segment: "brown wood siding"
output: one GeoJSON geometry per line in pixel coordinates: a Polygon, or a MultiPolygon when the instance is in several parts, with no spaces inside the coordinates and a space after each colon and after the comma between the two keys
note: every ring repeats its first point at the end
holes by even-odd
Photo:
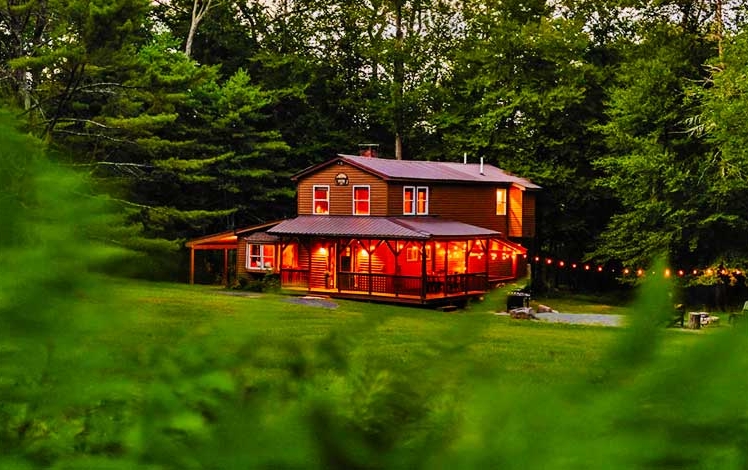
{"type": "MultiPolygon", "coordinates": [[[[431,184],[421,184],[429,187],[429,215],[437,216],[506,233],[507,227],[507,216],[496,216],[496,195],[494,186],[482,186],[431,184]]],[[[403,186],[419,186],[415,184],[396,183],[390,186],[387,208],[389,216],[403,216],[403,186]]]]}
{"type": "Polygon", "coordinates": [[[507,236],[512,237],[522,237],[523,211],[523,191],[515,187],[511,187],[509,190],[508,200],[509,204],[508,210],[509,216],[509,228],[507,236]]]}
{"type": "Polygon", "coordinates": [[[525,191],[523,195],[522,232],[522,237],[530,238],[535,237],[536,233],[536,194],[531,192],[525,191]]]}
{"type": "Polygon", "coordinates": [[[247,254],[246,246],[247,244],[245,239],[239,238],[237,245],[236,266],[236,271],[237,277],[242,277],[246,278],[248,273],[246,267],[246,258],[247,254]]]}
{"type": "Polygon", "coordinates": [[[343,165],[332,165],[324,168],[299,180],[297,186],[297,214],[302,215],[308,215],[313,213],[313,186],[330,186],[330,215],[353,215],[353,186],[370,186],[370,216],[387,216],[388,185],[378,177],[343,162],[343,165]],[[348,177],[348,186],[336,186],[335,181],[335,176],[340,173],[345,173],[348,177]]]}

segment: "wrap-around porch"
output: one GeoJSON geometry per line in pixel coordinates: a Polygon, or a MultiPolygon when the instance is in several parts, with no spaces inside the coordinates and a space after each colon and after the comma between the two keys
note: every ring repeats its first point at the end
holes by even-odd
{"type": "Polygon", "coordinates": [[[515,278],[523,265],[525,253],[520,247],[498,239],[487,238],[410,240],[404,239],[391,240],[354,238],[282,238],[279,247],[282,261],[279,270],[281,285],[286,290],[351,298],[425,304],[459,300],[482,295],[488,291],[492,283],[515,278]]]}

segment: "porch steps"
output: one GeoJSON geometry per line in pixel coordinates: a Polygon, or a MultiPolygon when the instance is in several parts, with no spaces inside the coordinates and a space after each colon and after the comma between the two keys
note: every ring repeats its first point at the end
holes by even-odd
{"type": "Polygon", "coordinates": [[[437,309],[443,312],[452,312],[458,309],[458,306],[454,305],[444,305],[437,308],[437,309]]]}

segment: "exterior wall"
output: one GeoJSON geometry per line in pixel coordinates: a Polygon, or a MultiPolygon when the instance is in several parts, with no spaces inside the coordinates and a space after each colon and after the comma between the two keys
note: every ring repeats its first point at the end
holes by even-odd
{"type": "Polygon", "coordinates": [[[523,191],[515,187],[511,187],[508,192],[508,204],[509,224],[509,228],[505,235],[511,237],[522,237],[523,229],[523,191]]]}
{"type": "Polygon", "coordinates": [[[535,237],[536,233],[536,193],[525,191],[523,199],[522,233],[522,237],[529,238],[535,237]]]}
{"type": "Polygon", "coordinates": [[[299,180],[297,186],[297,212],[300,216],[313,214],[313,187],[318,185],[329,186],[330,190],[330,215],[353,215],[353,186],[368,185],[370,189],[370,216],[387,216],[388,185],[378,177],[343,162],[343,165],[331,165],[324,168],[299,180]],[[336,185],[336,175],[343,173],[348,176],[348,184],[343,186],[336,185]]]}
{"type": "MultiPolygon", "coordinates": [[[[498,231],[506,234],[508,229],[507,216],[496,215],[496,186],[447,185],[443,184],[419,184],[429,187],[429,215],[437,216],[498,231]]],[[[416,185],[412,184],[395,183],[390,185],[387,208],[389,216],[403,216],[403,187],[416,185]]]]}

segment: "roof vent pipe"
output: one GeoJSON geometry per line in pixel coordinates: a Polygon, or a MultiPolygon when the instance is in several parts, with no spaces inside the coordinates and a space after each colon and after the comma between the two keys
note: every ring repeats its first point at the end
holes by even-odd
{"type": "Polygon", "coordinates": [[[484,159],[482,156],[480,159],[480,174],[483,175],[484,175],[484,159]]]}
{"type": "Polygon", "coordinates": [[[466,165],[467,165],[467,152],[464,152],[464,157],[463,155],[464,159],[463,164],[466,165]]]}

